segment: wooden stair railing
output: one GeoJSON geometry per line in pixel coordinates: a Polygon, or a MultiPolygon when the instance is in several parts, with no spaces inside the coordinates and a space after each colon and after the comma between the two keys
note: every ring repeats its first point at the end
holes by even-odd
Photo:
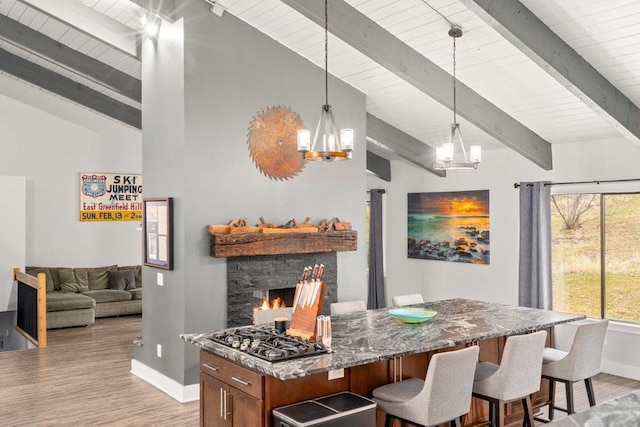
{"type": "Polygon", "coordinates": [[[20,268],[14,268],[14,279],[17,283],[17,322],[15,329],[36,346],[40,348],[47,347],[46,303],[46,277],[44,273],[39,273],[36,277],[20,272],[20,268]]]}

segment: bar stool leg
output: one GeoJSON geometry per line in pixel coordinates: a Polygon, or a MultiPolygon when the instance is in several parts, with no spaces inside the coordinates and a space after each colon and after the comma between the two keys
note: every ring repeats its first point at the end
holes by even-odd
{"type": "Polygon", "coordinates": [[[593,388],[592,383],[591,377],[589,377],[584,380],[587,392],[589,403],[591,407],[595,406],[596,404],[593,388]]]}
{"type": "Polygon", "coordinates": [[[532,411],[532,407],[530,397],[527,395],[526,397],[522,399],[522,404],[524,412],[523,426],[534,427],[535,423],[532,411]]]}
{"type": "Polygon", "coordinates": [[[567,403],[567,414],[570,415],[574,413],[575,413],[574,407],[573,392],[573,385],[570,381],[565,382],[566,397],[567,403]]]}
{"type": "Polygon", "coordinates": [[[488,426],[490,427],[494,427],[495,426],[496,414],[496,403],[492,401],[489,401],[489,422],[488,426]]]}
{"type": "Polygon", "coordinates": [[[387,413],[385,419],[385,427],[390,427],[391,425],[391,415],[387,413]]]}
{"type": "Polygon", "coordinates": [[[555,401],[555,383],[556,383],[553,379],[549,379],[549,396],[550,402],[548,408],[548,418],[551,422],[552,421],[554,417],[555,401]]]}
{"type": "Polygon", "coordinates": [[[495,420],[495,427],[503,427],[505,424],[505,402],[501,400],[499,400],[495,406],[496,407],[497,417],[493,420],[495,420]]]}

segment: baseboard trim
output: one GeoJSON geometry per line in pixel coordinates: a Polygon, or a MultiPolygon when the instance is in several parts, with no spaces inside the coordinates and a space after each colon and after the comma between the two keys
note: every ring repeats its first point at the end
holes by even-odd
{"type": "Polygon", "coordinates": [[[150,367],[132,358],[130,372],[159,389],[175,399],[180,403],[184,403],[199,400],[199,384],[194,384],[185,386],[150,367]]]}
{"type": "Polygon", "coordinates": [[[636,366],[632,366],[613,362],[605,360],[602,360],[601,371],[605,373],[622,377],[636,380],[640,380],[640,368],[636,366]]]}

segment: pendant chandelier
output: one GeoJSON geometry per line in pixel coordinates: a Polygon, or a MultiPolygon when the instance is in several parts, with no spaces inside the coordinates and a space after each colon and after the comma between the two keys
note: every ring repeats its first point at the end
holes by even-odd
{"type": "Polygon", "coordinates": [[[469,154],[467,154],[460,129],[459,123],[457,123],[456,96],[456,39],[462,36],[463,32],[458,26],[452,26],[447,34],[452,37],[453,43],[453,122],[451,125],[449,141],[436,148],[436,161],[433,166],[435,170],[458,169],[477,169],[478,165],[481,161],[481,146],[477,145],[470,146],[469,154]],[[458,141],[462,152],[462,157],[457,160],[454,158],[456,141],[458,141]]]}
{"type": "Polygon", "coordinates": [[[352,155],[354,136],[353,129],[341,129],[339,135],[336,130],[330,105],[328,99],[328,1],[325,0],[325,23],[324,27],[325,37],[325,103],[322,107],[321,115],[311,144],[310,131],[307,129],[299,129],[297,138],[298,146],[298,150],[302,155],[305,160],[320,161],[334,161],[351,159],[352,155]]]}

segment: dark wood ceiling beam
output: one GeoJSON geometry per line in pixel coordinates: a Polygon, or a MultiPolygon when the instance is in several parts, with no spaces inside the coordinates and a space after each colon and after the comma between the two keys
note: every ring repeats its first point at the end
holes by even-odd
{"type": "Polygon", "coordinates": [[[607,121],[629,140],[640,146],[640,109],[592,66],[521,3],[516,0],[461,0],[461,2],[544,70],[595,112],[607,121]]]}
{"type": "Polygon", "coordinates": [[[141,130],[141,111],[101,93],[93,90],[88,87],[8,52],[0,48],[0,69],[5,72],[32,84],[91,109],[136,128],[141,130]]]}
{"type": "Polygon", "coordinates": [[[79,52],[3,15],[0,15],[0,37],[30,52],[39,57],[44,58],[87,78],[137,102],[141,102],[141,81],[123,72],[79,52]]]}
{"type": "MultiPolygon", "coordinates": [[[[453,109],[453,95],[451,89],[451,76],[445,71],[391,34],[379,25],[342,0],[332,0],[328,9],[329,17],[328,21],[329,31],[359,51],[449,109],[453,109]]],[[[546,170],[552,169],[552,155],[551,146],[548,142],[459,81],[457,85],[457,113],[469,122],[528,159],[546,170]]],[[[321,1],[298,0],[280,0],[317,24],[324,26],[324,5],[321,1]]]]}

